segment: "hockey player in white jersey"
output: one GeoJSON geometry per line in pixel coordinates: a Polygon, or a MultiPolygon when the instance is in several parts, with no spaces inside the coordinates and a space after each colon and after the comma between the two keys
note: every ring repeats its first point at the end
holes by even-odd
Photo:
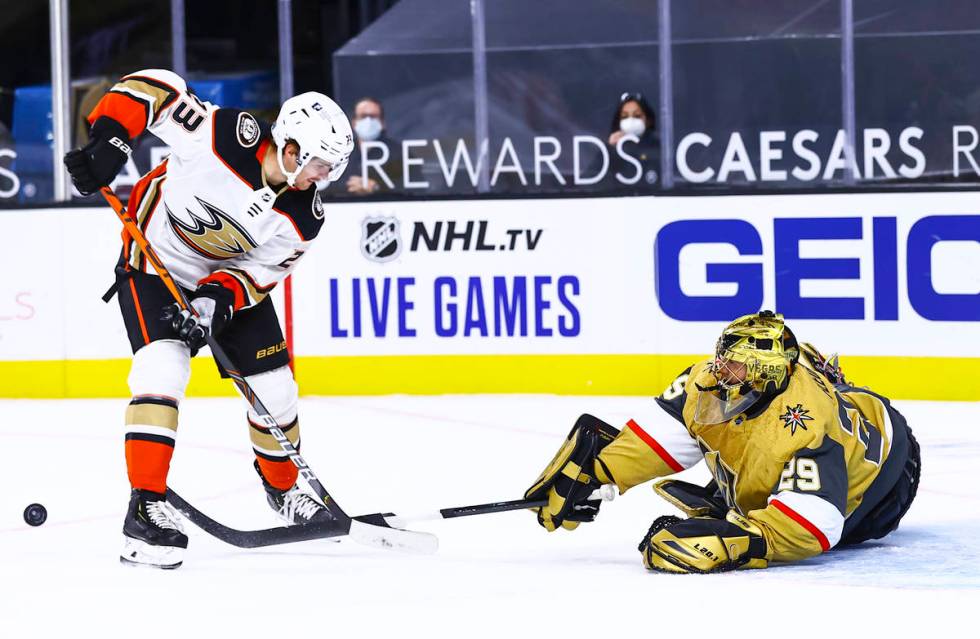
{"type": "MultiPolygon", "coordinates": [[[[87,196],[111,182],[127,160],[132,142],[148,130],[169,145],[172,154],[135,184],[127,207],[177,283],[187,291],[196,315],[179,309],[137,245],[125,232],[116,278],[120,306],[134,355],[128,380],[132,397],[126,412],[125,450],[131,497],[124,525],[123,563],[178,568],[188,542],[177,517],[165,501],[167,477],[176,439],[179,406],[190,376],[190,359],[205,343],[208,330],[229,354],[294,446],[300,446],[297,406],[298,390],[288,364],[289,354],[268,292],[290,273],[319,232],[324,215],[316,184],[340,179],[354,145],[348,120],[339,106],[324,94],[309,92],[287,99],[272,127],[244,111],[199,101],[178,75],[166,70],[145,70],[120,78],[86,118],[91,127],[88,144],[65,155],[65,164],[78,191],[87,196]]],[[[297,488],[297,470],[250,408],[247,417],[256,466],[271,506],[289,523],[319,522],[332,516],[316,499],[297,488]]]]}

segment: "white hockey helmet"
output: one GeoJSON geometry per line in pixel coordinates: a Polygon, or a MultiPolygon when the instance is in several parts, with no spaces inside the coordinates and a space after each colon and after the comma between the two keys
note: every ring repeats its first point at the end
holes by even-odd
{"type": "Polygon", "coordinates": [[[289,185],[294,186],[295,179],[309,160],[315,157],[324,160],[332,167],[326,181],[334,182],[343,174],[354,146],[350,123],[340,106],[327,96],[317,92],[307,92],[290,98],[284,102],[272,129],[273,139],[277,146],[277,157],[279,168],[286,177],[289,185]],[[287,171],[283,163],[283,150],[290,139],[298,144],[297,167],[293,172],[287,171]]]}

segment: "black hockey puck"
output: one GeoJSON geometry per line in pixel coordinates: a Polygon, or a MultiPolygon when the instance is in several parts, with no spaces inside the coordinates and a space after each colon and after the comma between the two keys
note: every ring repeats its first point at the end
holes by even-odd
{"type": "Polygon", "coordinates": [[[31,526],[40,526],[47,520],[47,509],[41,504],[37,503],[33,503],[26,508],[23,515],[25,522],[31,526]]]}

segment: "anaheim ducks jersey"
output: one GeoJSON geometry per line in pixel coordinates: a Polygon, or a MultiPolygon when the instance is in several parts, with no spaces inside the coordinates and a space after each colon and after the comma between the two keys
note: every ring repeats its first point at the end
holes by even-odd
{"type": "Polygon", "coordinates": [[[650,479],[683,470],[703,458],[728,505],[761,528],[768,544],[768,559],[786,561],[802,559],[830,549],[840,540],[846,517],[855,511],[889,455],[892,439],[892,423],[884,399],[870,391],[849,386],[834,386],[801,355],[785,390],[769,402],[722,423],[704,424],[695,419],[699,393],[696,382],[705,387],[714,383],[706,377],[710,359],[686,369],[655,402],[681,423],[684,429],[663,420],[662,414],[638,415],[599,456],[611,467],[621,490],[650,479]]]}
{"type": "MultiPolygon", "coordinates": [[[[318,233],[323,221],[323,209],[316,188],[301,190],[266,184],[261,161],[272,144],[270,126],[241,110],[219,107],[198,99],[179,76],[166,70],[145,70],[123,77],[100,101],[87,118],[90,123],[105,115],[125,126],[132,140],[149,130],[171,148],[170,157],[143,177],[132,190],[128,209],[179,285],[192,289],[205,282],[217,282],[235,292],[235,309],[251,306],[262,300],[294,267],[318,233]]],[[[136,244],[124,233],[123,257],[128,267],[151,273],[155,272],[136,244]]]]}

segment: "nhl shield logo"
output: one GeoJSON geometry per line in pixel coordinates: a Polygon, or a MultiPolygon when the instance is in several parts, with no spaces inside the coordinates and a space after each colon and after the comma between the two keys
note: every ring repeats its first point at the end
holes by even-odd
{"type": "Polygon", "coordinates": [[[401,250],[400,225],[398,220],[393,217],[371,217],[363,220],[362,227],[361,250],[365,257],[376,262],[387,262],[397,258],[401,250]]]}

